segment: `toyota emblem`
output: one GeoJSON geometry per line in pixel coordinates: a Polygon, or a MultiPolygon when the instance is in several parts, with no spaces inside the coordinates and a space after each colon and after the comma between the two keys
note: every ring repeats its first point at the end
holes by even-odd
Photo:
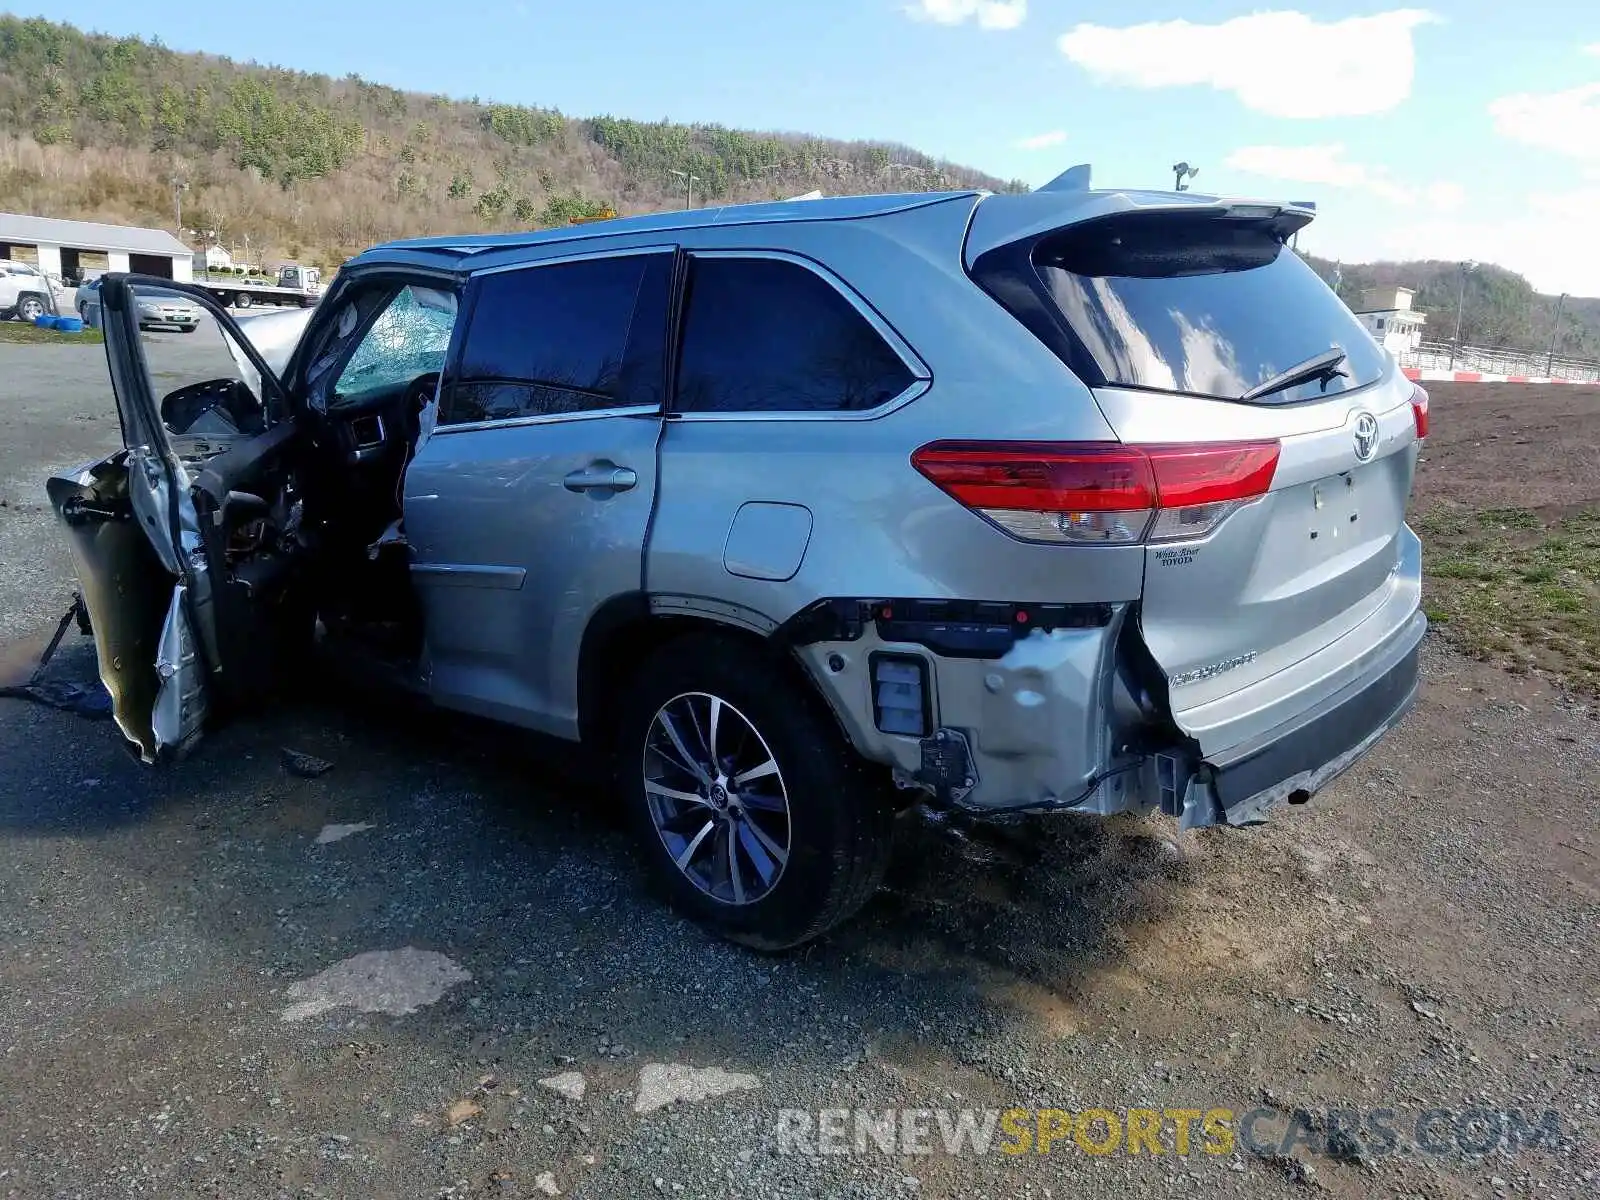
{"type": "Polygon", "coordinates": [[[1372,459],[1378,447],[1379,429],[1377,418],[1369,412],[1361,412],[1356,420],[1354,431],[1354,444],[1356,455],[1359,461],[1366,462],[1372,459]]]}

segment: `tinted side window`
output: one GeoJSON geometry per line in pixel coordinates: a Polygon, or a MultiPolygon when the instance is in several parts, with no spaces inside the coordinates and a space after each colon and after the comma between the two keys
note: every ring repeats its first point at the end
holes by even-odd
{"type": "Polygon", "coordinates": [[[515,270],[481,277],[460,360],[440,414],[442,423],[463,423],[661,403],[665,330],[670,288],[672,255],[659,253],[595,259],[515,270]]]}
{"type": "Polygon", "coordinates": [[[772,411],[856,411],[874,408],[902,393],[914,380],[911,371],[864,316],[827,280],[798,263],[768,258],[702,257],[692,261],[676,405],[681,412],[772,411]]]}

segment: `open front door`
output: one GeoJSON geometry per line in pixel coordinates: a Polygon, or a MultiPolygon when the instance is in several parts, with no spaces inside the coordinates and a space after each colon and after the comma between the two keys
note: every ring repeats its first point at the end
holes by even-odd
{"type": "Polygon", "coordinates": [[[250,662],[233,648],[260,642],[238,588],[263,589],[259,565],[250,581],[240,581],[229,553],[230,541],[243,530],[264,543],[289,523],[281,490],[269,486],[272,461],[291,435],[280,382],[235,323],[203,293],[162,279],[108,274],[100,289],[107,360],[124,443],[109,459],[52,477],[46,490],[65,527],[94,632],[100,671],[119,727],[146,762],[183,753],[195,744],[220,692],[235,690],[248,681],[250,662]],[[148,355],[142,329],[152,329],[148,355]]]}

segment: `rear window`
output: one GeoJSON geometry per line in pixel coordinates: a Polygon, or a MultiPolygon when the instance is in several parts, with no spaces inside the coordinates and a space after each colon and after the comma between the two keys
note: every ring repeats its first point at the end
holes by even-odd
{"type": "Polygon", "coordinates": [[[899,396],[915,381],[910,369],[873,326],[838,289],[813,270],[790,261],[767,257],[695,256],[690,272],[676,405],[683,412],[846,412],[870,410],[899,396]]]}
{"type": "Polygon", "coordinates": [[[1346,307],[1268,224],[1210,215],[1141,214],[1085,223],[1039,242],[1032,259],[1050,302],[1068,325],[1086,363],[1099,378],[1089,382],[1234,399],[1281,373],[1337,346],[1346,353],[1342,375],[1305,382],[1261,398],[1264,403],[1284,403],[1317,398],[1376,382],[1386,367],[1387,357],[1346,307]]]}

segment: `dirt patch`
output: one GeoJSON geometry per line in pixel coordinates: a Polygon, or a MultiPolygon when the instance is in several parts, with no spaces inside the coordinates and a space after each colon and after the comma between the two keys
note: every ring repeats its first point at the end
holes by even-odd
{"type": "Polygon", "coordinates": [[[1424,543],[1425,600],[1431,619],[1451,641],[1475,656],[1516,670],[1543,673],[1585,692],[1600,692],[1600,468],[1593,451],[1600,442],[1600,395],[1591,389],[1557,386],[1443,384],[1431,388],[1433,424],[1417,475],[1410,517],[1424,543]]]}
{"type": "Polygon", "coordinates": [[[1472,509],[1519,508],[1540,510],[1553,506],[1592,506],[1600,503],[1600,464],[1594,449],[1600,442],[1600,389],[1562,385],[1426,384],[1431,400],[1431,427],[1413,493],[1413,512],[1422,513],[1444,500],[1472,509]]]}

